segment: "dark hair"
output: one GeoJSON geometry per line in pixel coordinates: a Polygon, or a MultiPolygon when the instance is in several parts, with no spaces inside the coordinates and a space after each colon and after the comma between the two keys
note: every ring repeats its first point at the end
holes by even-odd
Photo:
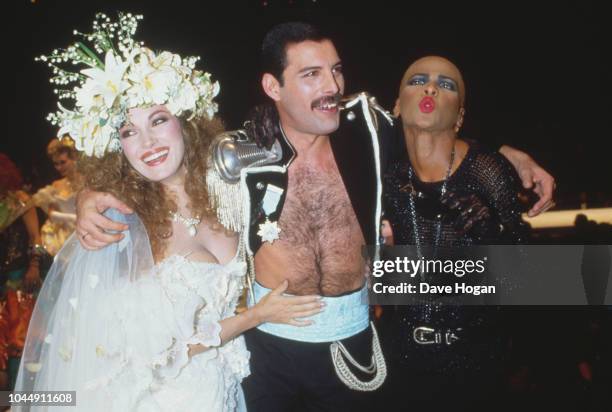
{"type": "Polygon", "coordinates": [[[286,22],[275,26],[267,32],[262,43],[261,54],[261,68],[263,73],[271,73],[283,86],[283,72],[287,65],[287,47],[292,44],[299,43],[306,41],[312,41],[319,42],[330,38],[317,28],[310,24],[302,22],[286,22]]]}
{"type": "Polygon", "coordinates": [[[258,147],[265,147],[269,150],[271,149],[274,142],[281,133],[279,123],[279,116],[275,105],[270,101],[268,101],[252,108],[247,116],[247,121],[244,126],[248,136],[256,143],[258,147]]]}

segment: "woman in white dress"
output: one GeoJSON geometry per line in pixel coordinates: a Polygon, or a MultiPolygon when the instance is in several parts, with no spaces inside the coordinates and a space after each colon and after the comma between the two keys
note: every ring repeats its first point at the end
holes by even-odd
{"type": "Polygon", "coordinates": [[[47,214],[48,218],[41,228],[41,236],[44,247],[51,256],[55,256],[68,238],[74,232],[76,219],[75,193],[76,169],[77,152],[74,147],[74,142],[67,135],[59,139],[54,139],[47,145],[47,153],[55,168],[62,177],[41,189],[33,196],[34,203],[47,214]]]}
{"type": "MultiPolygon", "coordinates": [[[[16,391],[76,390],[76,411],[232,411],[245,409],[240,383],[249,373],[248,354],[240,333],[265,321],[307,326],[308,322],[297,320],[323,310],[318,296],[294,297],[283,296],[287,283],[273,291],[254,307],[236,314],[236,306],[244,285],[246,264],[239,246],[237,219],[232,226],[211,206],[216,200],[209,198],[205,176],[215,173],[207,167],[209,141],[222,130],[213,99],[220,89],[207,74],[194,69],[195,60],[164,52],[156,54],[132,39],[139,17],[121,13],[116,24],[103,15],[97,15],[93,33],[83,36],[94,41],[94,50],[105,53],[103,60],[81,42],[45,58],[52,66],[62,61],[77,60],[93,66],[72,79],[67,71],[58,81],[77,80],[75,111],[62,108],[52,119],[61,126],[60,135],[68,132],[85,155],[78,165],[88,188],[109,192],[126,202],[136,213],[125,216],[111,209],[106,216],[126,223],[122,241],[95,252],[84,250],[73,235],[56,258],[41,291],[30,326],[16,391]]],[[[21,404],[16,410],[46,410],[47,405],[36,406],[21,404]]]]}

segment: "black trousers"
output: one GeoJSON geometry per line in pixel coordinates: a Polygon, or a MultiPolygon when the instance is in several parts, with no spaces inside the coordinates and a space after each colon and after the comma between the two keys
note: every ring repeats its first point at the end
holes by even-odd
{"type": "MultiPolygon", "coordinates": [[[[372,399],[372,392],[363,392],[351,390],[338,378],[333,365],[329,347],[331,342],[325,343],[308,343],[281,338],[253,328],[245,333],[246,344],[251,354],[251,374],[243,383],[248,412],[341,411],[364,411],[373,410],[372,399]]],[[[372,332],[369,326],[367,329],[342,341],[349,352],[362,366],[371,364],[372,346],[372,332]]]]}
{"type": "Polygon", "coordinates": [[[468,411],[472,412],[487,411],[505,411],[504,406],[500,399],[499,388],[502,372],[498,363],[488,358],[489,347],[484,346],[462,347],[458,344],[453,347],[435,348],[416,345],[408,350],[405,346],[397,353],[391,353],[388,358],[389,370],[387,381],[379,395],[379,400],[386,403],[385,411],[394,412],[425,410],[433,412],[440,411],[468,411]],[[466,355],[469,354],[475,362],[466,362],[466,355]]]}
{"type": "MultiPolygon", "coordinates": [[[[415,342],[413,336],[414,328],[423,325],[417,318],[420,308],[402,307],[396,311],[391,307],[385,307],[383,318],[379,321],[378,330],[381,337],[389,371],[386,382],[377,393],[378,403],[386,406],[380,410],[392,412],[417,411],[423,410],[428,412],[449,411],[463,412],[496,411],[505,411],[504,406],[499,399],[499,390],[503,376],[503,357],[504,347],[501,341],[484,320],[477,325],[487,324],[488,327],[472,325],[468,322],[470,308],[460,307],[451,309],[460,311],[463,317],[456,322],[462,321],[463,331],[459,340],[449,345],[443,343],[425,345],[415,342]]],[[[436,329],[443,330],[441,318],[447,321],[455,319],[452,313],[437,312],[439,324],[434,325],[436,329]]],[[[490,314],[485,310],[485,314],[492,318],[495,313],[490,314]]]]}

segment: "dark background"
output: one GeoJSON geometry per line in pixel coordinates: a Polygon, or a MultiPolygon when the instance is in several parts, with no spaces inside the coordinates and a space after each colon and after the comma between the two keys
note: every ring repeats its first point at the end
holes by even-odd
{"type": "Polygon", "coordinates": [[[610,67],[606,62],[609,51],[607,27],[609,20],[595,2],[584,1],[539,3],[519,1],[488,2],[382,1],[278,0],[256,1],[88,1],[12,0],[13,12],[3,11],[4,43],[11,46],[12,54],[4,57],[4,84],[12,88],[15,97],[6,99],[9,109],[1,151],[5,151],[16,161],[35,188],[56,178],[45,156],[44,147],[56,130],[44,120],[47,113],[54,110],[56,101],[48,82],[49,70],[44,64],[33,62],[34,57],[73,42],[72,29],[89,32],[95,12],[103,11],[112,16],[119,10],[145,14],[136,36],[151,48],[201,56],[199,67],[211,72],[221,83],[220,114],[229,128],[239,127],[249,107],[261,98],[257,68],[258,49],[264,33],[275,23],[296,19],[311,21],[331,31],[345,66],[347,93],[366,90],[377,96],[384,106],[391,108],[404,70],[413,59],[428,54],[440,54],[456,62],[463,72],[467,83],[467,116],[462,136],[485,141],[504,142],[527,151],[558,178],[557,202],[560,208],[575,208],[585,195],[590,208],[612,204],[612,189],[610,167],[610,67]]]}
{"type": "MultiPolygon", "coordinates": [[[[409,63],[422,55],[439,54],[450,58],[462,69],[467,85],[467,115],[462,135],[473,139],[509,144],[527,151],[556,177],[558,208],[577,208],[585,199],[589,207],[612,206],[610,108],[612,74],[608,63],[610,18],[595,1],[550,2],[500,1],[493,2],[391,1],[270,0],[264,1],[110,1],[10,0],[3,3],[2,79],[4,104],[0,149],[14,159],[35,189],[57,178],[45,154],[45,147],[56,131],[44,118],[56,105],[46,65],[33,62],[34,57],[73,42],[72,29],[87,32],[97,10],[113,16],[117,10],[145,14],[136,37],[153,49],[202,56],[199,67],[211,72],[221,84],[220,114],[229,129],[239,127],[249,107],[261,99],[257,66],[258,49],[265,32],[274,24],[295,19],[311,21],[331,31],[344,64],[348,93],[368,89],[387,109],[392,107],[402,74],[409,63]]],[[[546,400],[539,410],[552,410],[549,401],[565,393],[580,405],[568,404],[572,410],[604,410],[609,403],[609,384],[612,380],[610,348],[610,312],[587,307],[528,311],[514,318],[520,333],[513,337],[512,368],[506,373],[511,386],[524,398],[541,397],[546,400]],[[592,382],[579,374],[578,365],[589,364],[593,372],[592,382]]],[[[568,238],[574,243],[588,243],[593,240],[592,232],[574,232],[568,238]]]]}

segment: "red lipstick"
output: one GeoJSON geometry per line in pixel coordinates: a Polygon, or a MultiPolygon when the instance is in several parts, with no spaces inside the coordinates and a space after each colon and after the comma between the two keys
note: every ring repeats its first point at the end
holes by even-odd
{"type": "Polygon", "coordinates": [[[149,166],[156,166],[164,162],[167,158],[169,151],[169,147],[161,147],[151,151],[148,151],[141,156],[141,160],[149,166]]]}
{"type": "Polygon", "coordinates": [[[420,109],[422,113],[430,113],[434,111],[435,109],[435,102],[432,97],[428,96],[426,96],[420,101],[419,105],[419,109],[420,109]]]}

